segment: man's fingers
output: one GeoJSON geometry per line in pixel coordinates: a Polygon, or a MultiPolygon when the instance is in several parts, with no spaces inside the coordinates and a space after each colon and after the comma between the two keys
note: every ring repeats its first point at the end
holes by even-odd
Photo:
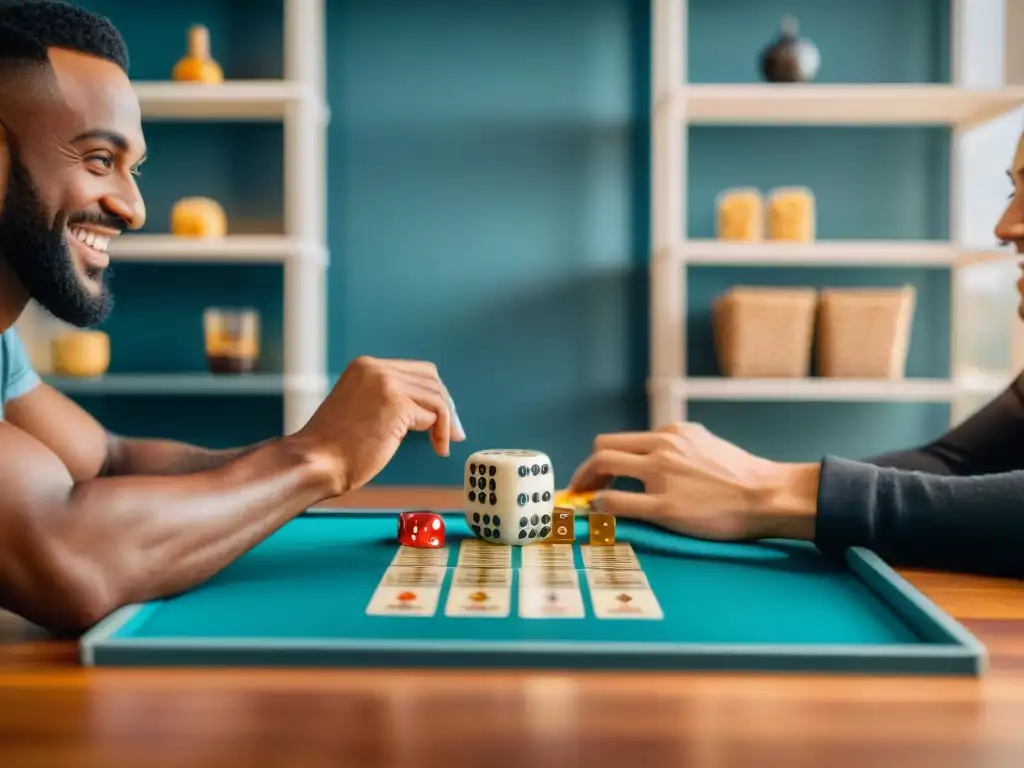
{"type": "Polygon", "coordinates": [[[649,462],[645,456],[612,449],[603,449],[595,452],[578,468],[568,486],[572,490],[578,492],[596,490],[606,487],[610,479],[616,477],[630,477],[644,482],[648,482],[649,462]]]}
{"type": "Polygon", "coordinates": [[[413,428],[419,431],[431,430],[431,437],[436,452],[442,456],[448,456],[450,452],[450,446],[452,427],[452,414],[447,401],[441,393],[436,390],[412,381],[402,381],[406,394],[419,409],[430,414],[431,418],[426,416],[422,413],[417,413],[413,428]]]}
{"type": "Polygon", "coordinates": [[[423,373],[436,377],[437,373],[436,365],[427,361],[396,358],[398,359],[389,359],[384,360],[385,363],[394,368],[400,370],[423,373]]]}
{"type": "Polygon", "coordinates": [[[390,373],[396,377],[404,380],[415,381],[425,385],[435,387],[440,391],[447,395],[447,390],[439,377],[427,370],[413,368],[407,369],[401,368],[397,368],[390,373]]]}
{"type": "Polygon", "coordinates": [[[402,361],[394,361],[395,375],[405,381],[416,382],[439,393],[447,403],[450,413],[453,426],[452,438],[459,442],[467,438],[458,415],[454,401],[444,383],[439,377],[433,364],[416,361],[402,361]]]}
{"type": "Polygon", "coordinates": [[[633,518],[648,521],[657,521],[661,515],[664,503],[656,496],[641,492],[633,492],[613,490],[606,490],[597,494],[593,505],[596,510],[617,516],[633,518]]]}
{"type": "MultiPolygon", "coordinates": [[[[424,407],[412,400],[406,404],[406,409],[402,415],[406,426],[406,431],[425,432],[429,430],[437,423],[437,415],[434,411],[424,407]]],[[[436,452],[442,453],[442,449],[439,447],[435,433],[431,430],[431,441],[434,446],[436,452]]]]}

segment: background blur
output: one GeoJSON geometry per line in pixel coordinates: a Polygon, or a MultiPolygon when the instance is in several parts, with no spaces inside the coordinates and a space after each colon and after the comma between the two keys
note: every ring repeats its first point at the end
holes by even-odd
{"type": "MultiPolygon", "coordinates": [[[[601,432],[647,427],[651,46],[649,1],[611,0],[328,0],[326,72],[331,119],[328,136],[328,370],[335,376],[360,353],[436,361],[459,406],[470,439],[445,463],[434,458],[425,440],[412,440],[380,478],[381,484],[460,485],[464,455],[484,447],[529,447],[548,451],[564,480],[601,432]]],[[[944,127],[690,127],[687,179],[688,236],[715,237],[715,195],[730,186],[809,186],[816,196],[819,239],[924,240],[949,237],[951,132],[944,127]]],[[[776,37],[782,16],[790,13],[821,52],[819,83],[949,83],[950,0],[690,0],[686,62],[691,83],[759,83],[758,53],[776,37]]],[[[907,376],[948,378],[952,341],[976,357],[978,368],[1003,377],[1013,369],[1017,270],[1010,260],[972,268],[960,299],[967,330],[952,340],[950,269],[693,267],[687,281],[687,369],[692,376],[717,376],[708,313],[712,300],[733,284],[914,285],[918,290],[907,376]]],[[[112,342],[109,374],[204,371],[203,310],[209,306],[252,306],[262,314],[262,371],[281,370],[283,273],[279,265],[147,264],[115,264],[117,309],[105,327],[112,342]]],[[[149,209],[148,233],[167,233],[173,202],[192,195],[212,196],[225,207],[231,233],[276,233],[282,228],[282,129],[278,123],[147,123],[150,156],[140,181],[149,209]]],[[[825,452],[857,456],[932,439],[950,424],[946,403],[874,402],[690,402],[688,417],[758,453],[782,459],[818,458],[825,452]]],[[[111,17],[128,40],[134,80],[165,80],[184,53],[190,25],[208,26],[213,56],[229,79],[282,77],[282,5],[278,0],[92,0],[81,4],[111,17]]],[[[249,443],[281,432],[280,392],[194,394],[110,393],[97,387],[73,395],[114,431],[182,439],[216,447],[249,443]]],[[[978,246],[994,246],[991,230],[1011,188],[1005,176],[1023,120],[1017,113],[986,130],[963,184],[979,200],[969,233],[978,246]]],[[[1001,53],[1006,28],[993,28],[994,45],[1001,53]]]]}

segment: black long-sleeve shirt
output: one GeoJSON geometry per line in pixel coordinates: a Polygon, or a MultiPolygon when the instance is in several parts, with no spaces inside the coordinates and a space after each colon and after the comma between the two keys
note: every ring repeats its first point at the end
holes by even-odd
{"type": "Polygon", "coordinates": [[[914,449],[857,461],[827,455],[822,462],[815,543],[824,553],[837,554],[851,546],[864,546],[893,564],[1024,578],[1024,373],[999,396],[934,442],[914,449]]]}

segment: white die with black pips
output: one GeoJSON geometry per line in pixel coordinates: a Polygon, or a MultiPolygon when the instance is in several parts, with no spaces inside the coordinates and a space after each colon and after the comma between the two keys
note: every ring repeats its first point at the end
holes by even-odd
{"type": "Polygon", "coordinates": [[[491,542],[512,545],[525,545],[541,541],[550,535],[555,491],[554,471],[549,456],[539,451],[511,449],[493,449],[475,452],[466,460],[464,493],[467,524],[477,537],[491,542]]]}

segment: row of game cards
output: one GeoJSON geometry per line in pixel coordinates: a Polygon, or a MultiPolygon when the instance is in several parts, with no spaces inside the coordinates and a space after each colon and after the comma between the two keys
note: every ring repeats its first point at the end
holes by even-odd
{"type": "MultiPolygon", "coordinates": [[[[461,544],[444,611],[445,616],[456,618],[505,618],[511,614],[513,599],[512,547],[465,539],[461,544]]],[[[599,619],[619,619],[660,620],[665,616],[629,543],[617,543],[608,547],[581,546],[585,574],[595,617],[599,619]]],[[[518,616],[525,619],[583,619],[587,614],[571,544],[535,544],[523,548],[518,583],[518,616]]],[[[367,606],[367,615],[425,617],[436,615],[449,559],[448,549],[428,550],[400,547],[367,606]]]]}

